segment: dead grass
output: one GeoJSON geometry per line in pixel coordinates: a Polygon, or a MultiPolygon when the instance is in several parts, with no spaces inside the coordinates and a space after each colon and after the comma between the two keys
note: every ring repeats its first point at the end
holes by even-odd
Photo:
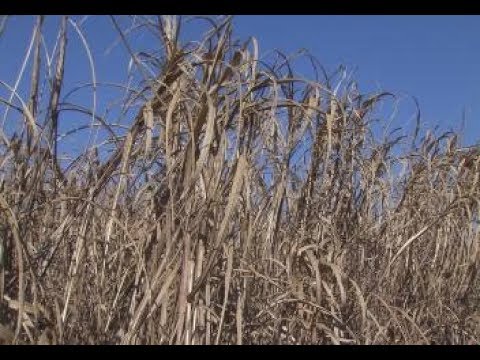
{"type": "MultiPolygon", "coordinates": [[[[218,19],[201,42],[184,46],[178,40],[179,20],[174,17],[143,19],[144,25],[158,32],[164,46],[158,78],[138,70],[144,78],[143,103],[123,133],[102,122],[117,148],[103,161],[101,145],[65,165],[59,162],[57,151],[59,113],[69,111],[61,99],[66,51],[67,25],[73,20],[63,17],[55,58],[50,61],[50,73],[44,73],[40,49],[43,18],[39,17],[32,35],[32,66],[30,93],[23,97],[2,81],[13,97],[0,100],[24,124],[21,134],[12,139],[5,135],[1,145],[0,240],[5,252],[0,293],[0,337],[5,343],[220,344],[463,344],[479,342],[479,236],[478,232],[480,155],[478,148],[461,149],[455,133],[436,135],[415,130],[405,136],[379,140],[372,130],[372,114],[379,102],[393,98],[391,94],[359,94],[354,84],[327,78],[315,82],[298,77],[286,56],[277,53],[268,63],[260,61],[256,39],[237,45],[233,40],[230,18],[218,19]],[[40,79],[51,76],[47,93],[39,91],[40,79]]],[[[114,17],[112,22],[139,69],[145,66],[128,43],[127,33],[114,17]]],[[[96,122],[94,110],[84,110],[96,122]]]]}

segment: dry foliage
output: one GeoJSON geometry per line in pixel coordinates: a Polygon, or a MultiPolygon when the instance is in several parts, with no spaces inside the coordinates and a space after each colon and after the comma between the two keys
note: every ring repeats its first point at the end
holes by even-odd
{"type": "Polygon", "coordinates": [[[420,139],[419,127],[407,137],[391,136],[378,140],[373,131],[373,113],[381,100],[395,97],[391,94],[360,94],[354,84],[333,76],[311,82],[296,75],[288,57],[277,52],[268,63],[259,60],[258,44],[253,38],[243,44],[233,41],[231,18],[216,19],[202,41],[182,45],[178,39],[181,23],[177,17],[143,18],[145,28],[155,31],[164,44],[156,78],[148,75],[140,58],[129,46],[127,32],[113,16],[112,23],[143,77],[143,88],[134,94],[142,103],[122,133],[97,117],[116,150],[107,152],[95,144],[66,166],[58,158],[57,150],[59,113],[79,110],[92,117],[92,110],[75,108],[61,100],[67,39],[70,29],[81,30],[70,18],[62,17],[55,56],[45,68],[40,54],[43,17],[39,15],[31,40],[32,69],[29,94],[21,96],[12,85],[0,82],[13,96],[0,102],[24,124],[21,135],[9,136],[3,130],[0,148],[0,240],[4,250],[0,289],[0,338],[3,343],[220,344],[466,344],[480,341],[479,286],[479,176],[480,152],[477,148],[461,149],[453,132],[437,136],[428,132],[420,139]],[[48,79],[46,90],[38,91],[43,77],[48,79]]]}

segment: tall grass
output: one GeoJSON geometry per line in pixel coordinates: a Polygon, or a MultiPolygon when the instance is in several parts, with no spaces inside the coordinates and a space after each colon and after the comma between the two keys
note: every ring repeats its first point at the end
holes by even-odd
{"type": "MultiPolygon", "coordinates": [[[[4,343],[223,344],[455,344],[478,343],[480,338],[479,285],[479,186],[480,153],[477,148],[462,148],[456,133],[437,134],[404,128],[404,136],[375,137],[374,114],[380,103],[396,97],[390,93],[360,94],[355,84],[324,73],[324,79],[308,80],[297,75],[288,57],[276,52],[268,62],[260,61],[257,41],[235,42],[230,18],[216,19],[202,40],[184,45],[178,41],[182,23],[175,16],[144,19],[145,30],[156,31],[163,44],[158,74],[153,78],[129,43],[128,33],[115,17],[110,18],[123,46],[129,51],[143,81],[136,97],[142,101],[123,132],[105,122],[101,124],[115,150],[109,153],[93,141],[87,151],[66,165],[60,161],[57,150],[59,114],[68,110],[62,99],[65,71],[66,42],[71,31],[82,31],[70,18],[62,17],[55,55],[45,67],[41,57],[43,17],[39,17],[32,35],[32,68],[29,92],[21,96],[12,85],[0,82],[12,96],[0,100],[22,123],[22,132],[12,137],[4,128],[1,146],[0,239],[5,254],[0,283],[0,338],[4,343]],[[43,78],[50,85],[38,90],[43,78]]],[[[82,109],[94,121],[102,122],[92,109],[82,109]]]]}

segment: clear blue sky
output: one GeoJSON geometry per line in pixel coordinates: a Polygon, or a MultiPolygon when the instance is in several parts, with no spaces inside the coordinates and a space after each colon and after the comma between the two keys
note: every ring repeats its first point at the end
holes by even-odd
{"type": "MultiPolygon", "coordinates": [[[[471,143],[480,138],[480,16],[239,16],[236,21],[240,35],[255,34],[264,52],[273,48],[283,49],[288,52],[292,52],[299,48],[306,48],[313,54],[328,68],[333,69],[340,64],[346,64],[351,69],[357,68],[356,75],[361,89],[368,91],[379,88],[397,93],[414,95],[420,103],[423,120],[432,125],[440,124],[444,128],[459,128],[464,108],[466,113],[465,142],[471,143]]],[[[399,114],[399,122],[411,119],[412,103],[406,99],[400,105],[404,109],[399,114]]]]}
{"type": "MultiPolygon", "coordinates": [[[[420,104],[423,120],[432,126],[439,124],[444,129],[459,129],[464,109],[466,114],[465,135],[464,141],[469,144],[476,142],[480,134],[480,16],[237,16],[234,21],[236,35],[244,40],[253,35],[259,40],[261,56],[276,48],[290,54],[302,48],[308,49],[327,69],[334,70],[339,64],[346,64],[348,70],[354,70],[361,91],[371,91],[378,89],[386,90],[399,94],[416,96],[420,104]]],[[[120,45],[115,47],[109,52],[104,51],[117,39],[109,18],[91,15],[82,26],[93,53],[98,81],[123,82],[126,77],[128,62],[125,49],[120,45]]],[[[20,16],[9,19],[5,32],[0,40],[0,79],[13,85],[21,65],[21,60],[27,49],[33,18],[20,16]]],[[[67,59],[67,89],[91,80],[87,57],[75,32],[70,28],[69,52],[67,59]]],[[[405,96],[396,120],[398,124],[411,122],[413,114],[413,102],[405,96]]],[[[103,89],[98,94],[98,110],[103,113],[107,103],[118,97],[119,92],[103,89]]],[[[53,36],[59,19],[51,16],[46,23],[47,47],[51,48],[54,41],[53,36]]],[[[135,48],[151,49],[154,38],[146,36],[136,36],[135,48]]],[[[189,26],[184,37],[192,40],[197,39],[205,27],[196,27],[189,26]]],[[[83,91],[72,98],[88,104],[91,100],[90,91],[83,91]]],[[[299,62],[296,70],[308,77],[312,74],[304,62],[299,62]]],[[[5,90],[0,88],[0,96],[5,97],[5,90]]],[[[69,129],[66,119],[61,127],[69,129]]],[[[0,115],[3,119],[3,109],[0,107],[0,115]]],[[[77,123],[70,117],[67,122],[77,123]]],[[[28,66],[25,81],[30,71],[28,66]]],[[[77,121],[89,121],[81,118],[77,121]]]]}

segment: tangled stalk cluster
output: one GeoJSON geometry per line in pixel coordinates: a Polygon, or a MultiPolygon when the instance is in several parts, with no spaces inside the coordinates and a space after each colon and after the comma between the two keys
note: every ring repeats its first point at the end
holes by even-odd
{"type": "Polygon", "coordinates": [[[143,88],[134,95],[142,101],[125,131],[118,131],[88,109],[81,110],[100,124],[114,150],[110,153],[95,145],[68,164],[62,164],[57,153],[59,114],[74,109],[61,101],[69,24],[81,28],[67,16],[61,20],[56,53],[46,74],[41,64],[42,15],[38,17],[32,37],[32,73],[29,93],[23,97],[10,85],[0,82],[13,96],[0,102],[22,122],[21,136],[9,137],[6,128],[2,133],[0,160],[0,237],[5,254],[0,281],[0,340],[5,343],[220,344],[385,344],[478,343],[480,336],[479,293],[479,237],[478,233],[480,154],[477,148],[461,149],[454,132],[436,136],[413,129],[411,136],[389,137],[379,140],[373,130],[373,114],[379,103],[393,94],[360,94],[355,84],[328,77],[313,82],[297,76],[289,58],[278,52],[270,62],[261,62],[255,38],[243,43],[234,42],[231,18],[216,19],[201,41],[184,45],[180,42],[181,21],[175,17],[148,18],[144,25],[155,31],[164,44],[156,76],[148,76],[141,59],[129,46],[127,34],[113,16],[112,23],[143,77],[143,88]],[[48,78],[47,90],[39,91],[40,79],[48,78]]]}

